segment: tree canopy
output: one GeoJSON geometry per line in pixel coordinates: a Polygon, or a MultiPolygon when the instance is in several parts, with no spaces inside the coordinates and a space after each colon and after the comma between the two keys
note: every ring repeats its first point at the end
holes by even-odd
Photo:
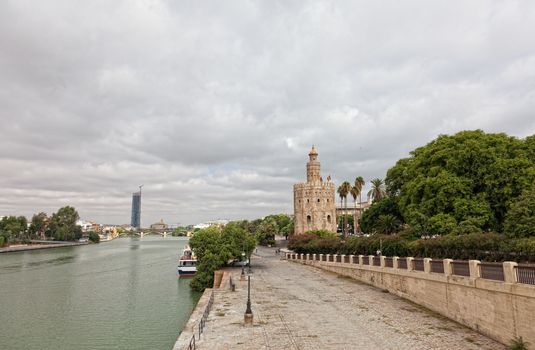
{"type": "Polygon", "coordinates": [[[189,242],[198,259],[197,272],[191,283],[192,288],[200,291],[213,285],[213,274],[215,270],[225,265],[226,263],[235,259],[241,259],[244,252],[246,256],[250,256],[256,245],[255,238],[241,227],[239,223],[231,222],[222,228],[216,227],[211,227],[197,231],[191,238],[189,242]]]}
{"type": "Polygon", "coordinates": [[[399,208],[403,221],[420,230],[438,234],[447,233],[455,228],[469,232],[480,230],[490,230],[501,232],[508,209],[524,190],[529,189],[535,180],[535,136],[520,139],[502,134],[487,134],[480,130],[463,131],[451,136],[443,135],[426,145],[411,152],[411,157],[399,160],[394,167],[388,170],[386,179],[387,193],[394,198],[399,208]]]}

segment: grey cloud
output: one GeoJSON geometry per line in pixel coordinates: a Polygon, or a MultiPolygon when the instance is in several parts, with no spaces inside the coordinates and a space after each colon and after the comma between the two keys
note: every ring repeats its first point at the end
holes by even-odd
{"type": "Polygon", "coordinates": [[[214,218],[254,218],[274,212],[292,212],[292,183],[303,181],[308,150],[313,143],[318,147],[324,175],[331,174],[337,182],[363,175],[366,180],[383,176],[396,160],[441,134],[476,128],[524,137],[534,133],[535,85],[535,5],[530,1],[427,2],[297,1],[180,2],[161,0],[72,2],[19,0],[0,3],[0,122],[0,215],[53,211],[65,204],[75,205],[84,218],[114,223],[129,222],[131,193],[145,183],[142,221],[147,224],[162,218],[169,222],[193,223],[214,218]]]}

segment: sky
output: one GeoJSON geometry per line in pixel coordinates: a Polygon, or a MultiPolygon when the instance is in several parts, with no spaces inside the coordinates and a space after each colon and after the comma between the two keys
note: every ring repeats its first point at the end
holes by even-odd
{"type": "Polygon", "coordinates": [[[67,204],[75,207],[83,219],[116,224],[130,223],[131,195],[143,183],[142,222],[144,226],[163,219],[167,224],[193,224],[214,219],[252,219],[275,213],[293,213],[292,184],[306,180],[305,167],[311,145],[317,146],[324,176],[331,175],[336,184],[362,175],[366,181],[365,193],[372,178],[384,178],[387,170],[416,147],[423,146],[441,134],[451,134],[471,128],[523,137],[535,134],[535,1],[396,1],[246,1],[82,0],[49,1],[5,0],[0,2],[0,215],[30,215],[42,211],[50,213],[67,204]]]}

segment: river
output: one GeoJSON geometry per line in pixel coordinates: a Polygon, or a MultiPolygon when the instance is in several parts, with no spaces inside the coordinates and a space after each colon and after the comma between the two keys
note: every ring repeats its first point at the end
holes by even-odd
{"type": "Polygon", "coordinates": [[[141,238],[124,238],[92,245],[0,254],[0,349],[42,350],[77,349],[171,349],[200,296],[189,289],[189,279],[176,277],[177,260],[187,239],[183,238],[145,237],[141,238]]]}

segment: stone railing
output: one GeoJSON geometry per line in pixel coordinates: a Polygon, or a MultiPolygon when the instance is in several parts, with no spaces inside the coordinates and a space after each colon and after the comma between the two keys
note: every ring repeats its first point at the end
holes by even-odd
{"type": "Polygon", "coordinates": [[[362,266],[371,267],[389,268],[395,270],[403,269],[409,271],[420,272],[424,272],[448,276],[452,275],[461,277],[476,278],[480,278],[511,283],[518,283],[535,285],[535,265],[519,264],[515,262],[492,263],[475,260],[463,261],[448,259],[434,259],[426,258],[371,256],[357,255],[317,254],[307,254],[287,253],[286,258],[289,260],[317,261],[330,262],[341,264],[348,264],[362,266]]]}
{"type": "Polygon", "coordinates": [[[314,266],[329,271],[353,278],[377,287],[421,305],[480,332],[505,344],[509,344],[512,339],[520,336],[528,342],[535,345],[535,333],[532,328],[535,323],[535,266],[513,262],[492,263],[475,260],[462,261],[458,260],[405,257],[396,257],[324,254],[307,254],[287,253],[287,260],[314,266]]]}

